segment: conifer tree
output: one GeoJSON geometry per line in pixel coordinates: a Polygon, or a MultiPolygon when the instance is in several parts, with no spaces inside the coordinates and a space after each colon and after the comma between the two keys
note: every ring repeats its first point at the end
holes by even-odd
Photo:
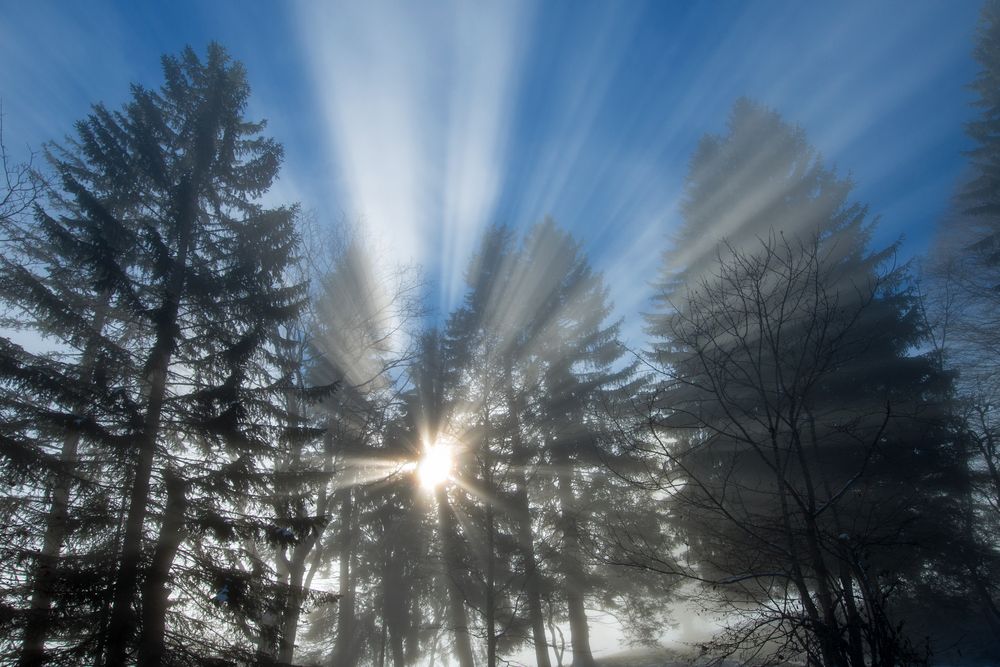
{"type": "MultiPolygon", "coordinates": [[[[657,342],[652,356],[662,373],[655,401],[653,447],[659,453],[660,479],[695,567],[688,574],[722,587],[721,600],[741,622],[732,626],[730,649],[765,651],[764,637],[782,636],[785,650],[800,651],[827,665],[895,665],[923,659],[917,640],[911,642],[899,625],[927,582],[926,577],[963,538],[956,529],[968,489],[963,445],[947,416],[950,378],[916,350],[925,336],[903,270],[892,265],[893,249],[869,250],[871,227],[864,208],[849,201],[851,185],[823,166],[798,129],[785,125],[775,113],[743,100],[734,107],[727,136],[705,138],[693,159],[684,208],[685,222],[660,286],[658,311],[648,321],[657,342]]],[[[667,555],[636,547],[651,568],[678,574],[686,571],[667,555]]]]}
{"type": "MultiPolygon", "coordinates": [[[[256,202],[272,183],[281,162],[281,146],[260,135],[264,125],[243,118],[249,92],[243,68],[212,43],[203,62],[192,50],[163,58],[164,85],[156,91],[133,85],[131,100],[116,113],[99,105],[77,128],[77,139],[52,152],[59,190],[38,220],[43,228],[56,230],[72,274],[60,277],[103,297],[114,307],[103,326],[113,332],[112,342],[131,332],[124,347],[107,346],[116,356],[99,364],[114,374],[109,381],[80,377],[91,389],[88,404],[116,403],[97,444],[116,465],[102,469],[124,492],[122,539],[114,553],[109,619],[95,659],[109,665],[159,664],[169,652],[195,653],[215,649],[168,632],[168,595],[182,573],[189,575],[186,592],[197,590],[207,600],[210,575],[198,568],[198,544],[184,545],[189,532],[206,513],[220,517],[268,484],[267,463],[274,458],[281,390],[276,351],[269,344],[276,329],[296,316],[305,293],[300,285],[286,284],[286,271],[296,249],[295,207],[268,209],[256,202]],[[183,561],[181,571],[174,571],[179,554],[183,561]]],[[[64,315],[100,331],[84,304],[68,303],[64,315]]],[[[58,264],[39,264],[35,276],[49,277],[58,264]]],[[[49,307],[39,294],[35,308],[49,307]]]]}
{"type": "Polygon", "coordinates": [[[296,492],[280,501],[299,513],[323,515],[327,522],[315,541],[299,542],[286,561],[290,575],[304,568],[308,553],[307,582],[325,570],[336,581],[335,604],[326,604],[312,617],[307,637],[316,640],[312,655],[337,665],[356,665],[367,656],[391,656],[394,661],[418,653],[421,637],[415,637],[410,615],[394,606],[394,600],[409,608],[414,606],[409,580],[401,578],[398,556],[415,548],[402,538],[413,527],[419,547],[420,523],[409,525],[412,502],[412,475],[405,474],[404,464],[415,457],[395,417],[395,396],[398,389],[390,374],[407,359],[407,349],[398,349],[394,333],[417,312],[414,286],[407,271],[396,272],[382,282],[388,271],[379,272],[366,247],[350,228],[335,237],[323,235],[313,256],[314,291],[308,325],[302,332],[304,344],[303,382],[323,386],[336,385],[337,391],[302,410],[310,422],[323,430],[323,439],[308,457],[304,448],[300,466],[312,470],[288,486],[296,492]],[[393,612],[385,615],[387,604],[393,612]]]}
{"type": "MultiPolygon", "coordinates": [[[[103,626],[103,592],[109,584],[108,560],[114,556],[117,510],[112,488],[98,481],[122,462],[117,454],[123,425],[135,416],[135,406],[126,393],[128,378],[136,369],[128,351],[139,332],[122,313],[122,305],[87,260],[97,246],[96,235],[75,209],[56,219],[37,210],[33,218],[23,197],[25,185],[21,182],[17,206],[2,214],[4,250],[0,265],[0,292],[6,325],[33,342],[27,349],[9,339],[2,340],[4,445],[0,466],[12,492],[4,525],[22,528],[5,536],[5,561],[28,565],[8,593],[29,601],[26,611],[12,611],[9,639],[20,638],[20,645],[8,651],[27,666],[47,661],[88,660],[95,650],[94,629],[103,626]],[[59,653],[45,654],[45,643],[49,637],[59,638],[59,653]],[[72,550],[63,550],[72,539],[72,550]]],[[[135,204],[127,184],[115,182],[113,173],[90,173],[91,184],[107,194],[101,205],[120,214],[135,204]]],[[[49,195],[58,204],[58,194],[49,195]]]]}
{"type": "MultiPolygon", "coordinates": [[[[970,154],[974,175],[964,188],[961,199],[970,218],[966,221],[975,227],[975,238],[968,249],[980,257],[984,268],[995,277],[1000,265],[1000,194],[1000,119],[1000,3],[990,0],[984,4],[980,18],[974,56],[981,69],[971,86],[976,95],[975,106],[981,110],[981,116],[967,124],[967,132],[976,144],[970,154]]],[[[993,286],[995,290],[1000,281],[994,279],[993,286]]]]}
{"type": "MultiPolygon", "coordinates": [[[[473,580],[460,587],[469,605],[480,610],[488,664],[519,643],[518,637],[531,636],[538,664],[549,664],[548,619],[569,617],[575,664],[592,664],[585,603],[600,596],[613,578],[620,600],[629,599],[642,588],[627,577],[611,577],[608,561],[595,561],[589,536],[597,533],[593,502],[604,492],[614,497],[613,488],[591,489],[590,479],[603,468],[602,456],[609,453],[600,416],[609,399],[633,392],[634,367],[622,361],[623,349],[617,341],[617,324],[607,322],[610,310],[602,277],[591,269],[577,242],[549,220],[533,226],[520,240],[507,227],[489,228],[469,271],[470,290],[464,305],[453,313],[446,330],[442,381],[448,428],[462,444],[463,462],[457,474],[464,490],[438,496],[446,519],[449,511],[466,518],[461,541],[451,547],[466,554],[473,580]]],[[[442,531],[452,528],[452,522],[441,520],[442,531]]]]}
{"type": "MultiPolygon", "coordinates": [[[[1000,382],[996,360],[1000,352],[1000,204],[997,192],[1000,157],[1000,3],[990,0],[982,5],[973,53],[980,70],[971,85],[977,116],[965,126],[974,147],[967,153],[970,164],[966,181],[959,187],[953,208],[939,224],[939,229],[926,262],[921,288],[923,311],[934,335],[933,341],[940,367],[956,373],[956,417],[961,421],[973,453],[969,471],[977,490],[964,523],[979,544],[963,551],[961,558],[955,558],[956,570],[966,570],[967,584],[956,589],[964,592],[964,597],[978,601],[977,617],[984,622],[983,631],[955,628],[959,632],[983,638],[1000,634],[1000,590],[996,574],[1000,565],[1000,545],[995,538],[1000,521],[1000,414],[997,410],[1000,382]]],[[[996,641],[982,641],[981,648],[995,656],[999,650],[996,641]]],[[[974,648],[966,641],[964,649],[967,656],[974,648]]]]}
{"type": "Polygon", "coordinates": [[[981,70],[970,86],[977,96],[973,103],[979,112],[978,118],[966,124],[966,132],[975,144],[968,154],[971,168],[969,177],[959,190],[956,200],[957,209],[943,220],[928,265],[932,290],[930,307],[941,324],[937,341],[941,347],[942,363],[960,370],[959,387],[968,405],[966,422],[980,452],[986,471],[983,487],[995,510],[1000,504],[1000,453],[997,448],[998,422],[995,406],[1000,387],[996,363],[990,361],[1000,355],[1000,321],[997,316],[1000,299],[1000,198],[998,194],[1000,161],[1000,3],[991,0],[983,4],[973,54],[981,70]]]}

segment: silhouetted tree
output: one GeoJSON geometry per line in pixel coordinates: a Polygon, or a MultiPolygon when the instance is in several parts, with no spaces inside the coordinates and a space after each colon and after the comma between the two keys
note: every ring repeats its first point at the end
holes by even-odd
{"type": "MultiPolygon", "coordinates": [[[[15,224],[23,214],[29,213],[37,199],[42,187],[41,179],[32,170],[32,159],[16,164],[9,154],[5,143],[3,123],[4,113],[0,102],[0,221],[6,224],[15,224]]],[[[8,242],[17,237],[5,236],[2,240],[8,242]]]]}
{"type": "Polygon", "coordinates": [[[290,576],[301,576],[306,583],[332,569],[337,583],[336,602],[311,613],[307,637],[315,644],[301,656],[329,661],[336,665],[375,664],[390,654],[395,661],[403,650],[415,654],[422,637],[415,637],[408,615],[395,613],[394,600],[412,602],[410,579],[401,576],[397,555],[420,547],[420,522],[411,527],[400,518],[412,516],[412,477],[405,466],[414,456],[405,437],[387,431],[399,428],[397,396],[400,389],[392,375],[409,359],[410,351],[397,332],[419,312],[418,287],[410,271],[379,268],[355,230],[341,229],[338,235],[318,235],[312,257],[313,292],[308,325],[303,330],[303,383],[324,386],[334,382],[337,392],[302,410],[309,422],[323,429],[323,439],[305,451],[298,465],[304,474],[291,474],[287,488],[294,493],[279,502],[304,517],[323,515],[327,522],[311,542],[297,541],[285,565],[290,576]],[[403,538],[413,528],[415,545],[403,538]],[[394,611],[386,616],[387,604],[394,611]]]}
{"type": "MultiPolygon", "coordinates": [[[[1000,216],[1000,174],[1000,80],[1000,5],[994,0],[990,0],[984,4],[979,23],[974,56],[981,68],[971,87],[977,96],[974,105],[982,110],[980,117],[966,124],[967,132],[976,144],[970,154],[974,175],[963,188],[962,200],[970,217],[969,224],[976,227],[968,249],[978,255],[984,269],[989,269],[995,276],[1000,267],[1000,231],[997,227],[1000,216]]],[[[994,293],[1000,281],[993,281],[994,293]]]]}
{"type": "MultiPolygon", "coordinates": [[[[463,550],[473,582],[459,581],[463,602],[480,612],[488,665],[530,636],[538,664],[550,664],[547,630],[551,618],[569,619],[575,664],[592,664],[586,604],[614,588],[619,601],[631,600],[643,587],[627,577],[609,574],[613,567],[594,555],[593,543],[609,505],[634,499],[634,490],[603,484],[603,457],[610,454],[601,415],[613,398],[633,393],[634,368],[622,360],[624,350],[617,341],[617,324],[608,322],[610,307],[602,277],[591,269],[577,242],[549,220],[531,227],[521,239],[501,225],[488,229],[468,272],[470,289],[464,304],[449,319],[443,351],[446,430],[461,443],[462,462],[457,473],[460,489],[438,494],[442,513],[459,515],[462,540],[451,548],[463,550]]],[[[454,522],[442,520],[442,527],[454,531],[454,522]]]]}
{"type": "MultiPolygon", "coordinates": [[[[192,50],[163,59],[165,82],[159,92],[133,86],[131,100],[117,113],[98,105],[77,127],[77,139],[51,153],[59,190],[37,223],[62,245],[61,255],[23,269],[18,279],[50,285],[52,275],[82,286],[114,307],[105,317],[89,302],[67,302],[61,316],[90,328],[92,341],[104,328],[112,331],[105,358],[89,359],[87,343],[80,337],[70,341],[82,353],[76,382],[91,385],[87,401],[62,403],[69,406],[115,403],[115,414],[89,430],[100,434],[106,455],[115,461],[97,472],[127,495],[120,545],[115,550],[110,617],[95,660],[111,665],[161,663],[167,651],[166,637],[174,651],[197,654],[204,646],[168,632],[169,587],[178,581],[173,565],[180,552],[189,575],[199,579],[197,545],[185,553],[189,516],[233,507],[268,484],[265,462],[273,457],[280,391],[271,336],[278,326],[296,317],[306,293],[301,286],[285,284],[285,273],[296,247],[295,208],[265,209],[255,200],[269,188],[281,161],[281,146],[259,135],[264,126],[242,118],[249,92],[242,67],[213,43],[203,63],[192,50]],[[124,331],[131,331],[126,350],[112,345],[124,331]]],[[[22,299],[22,307],[52,308],[48,293],[38,290],[22,299]]]]}
{"type": "MultiPolygon", "coordinates": [[[[971,86],[976,95],[975,105],[981,114],[965,127],[975,146],[969,153],[971,169],[956,198],[953,209],[940,224],[936,240],[924,266],[921,294],[924,313],[934,336],[933,343],[942,369],[957,371],[955,415],[963,425],[973,454],[969,469],[977,490],[964,524],[978,545],[965,551],[955,563],[967,573],[966,598],[979,600],[979,618],[987,623],[979,633],[965,626],[954,630],[959,633],[984,637],[1000,633],[1000,588],[996,585],[1000,551],[996,536],[1000,521],[1000,421],[996,405],[1000,396],[1000,374],[995,360],[1000,352],[1000,319],[1000,203],[997,192],[997,168],[1000,163],[1000,146],[997,135],[1000,112],[1000,4],[991,0],[983,5],[973,54],[981,69],[971,86]]],[[[979,642],[983,650],[997,654],[995,643],[979,642]]],[[[965,656],[975,652],[970,641],[963,641],[965,656]]]]}
{"type": "MultiPolygon", "coordinates": [[[[121,299],[117,299],[88,258],[102,243],[78,210],[56,219],[39,212],[28,215],[42,185],[25,167],[9,168],[3,154],[9,190],[0,214],[4,250],[0,262],[0,289],[5,325],[21,332],[26,348],[5,337],[2,346],[3,443],[0,468],[10,491],[5,507],[4,561],[27,567],[10,569],[11,580],[5,582],[5,603],[10,604],[8,641],[22,640],[20,646],[5,652],[27,665],[84,659],[95,651],[95,629],[102,626],[104,594],[109,584],[108,558],[114,558],[117,526],[113,486],[102,484],[102,472],[114,470],[122,424],[135,417],[134,405],[124,392],[126,379],[137,370],[128,353],[138,331],[123,315],[121,299]],[[44,646],[49,637],[59,638],[59,652],[46,655],[44,646]],[[70,539],[75,542],[69,552],[63,551],[70,539]],[[24,597],[29,600],[27,610],[20,607],[24,597]]],[[[103,206],[120,214],[136,204],[129,185],[95,172],[92,179],[107,191],[103,206]]]]}
{"type": "Polygon", "coordinates": [[[921,660],[921,653],[900,628],[908,605],[963,536],[955,527],[968,491],[964,445],[947,417],[950,377],[917,350],[925,336],[902,270],[892,265],[893,249],[869,252],[870,225],[864,207],[848,202],[851,185],[824,168],[798,129],[787,126],[772,112],[741,100],[733,110],[727,136],[705,138],[693,158],[684,207],[685,223],[659,291],[659,310],[648,321],[657,341],[652,357],[662,375],[653,406],[653,446],[645,452],[657,467],[649,479],[659,485],[673,511],[694,569],[687,570],[670,555],[635,542],[635,562],[672,574],[688,574],[721,588],[720,601],[741,620],[721,642],[734,651],[769,653],[775,660],[790,648],[823,665],[893,665],[921,660]]]}

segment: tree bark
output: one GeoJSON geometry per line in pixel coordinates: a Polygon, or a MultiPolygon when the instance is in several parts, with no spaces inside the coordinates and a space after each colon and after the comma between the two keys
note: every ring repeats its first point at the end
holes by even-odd
{"type": "Polygon", "coordinates": [[[145,667],[156,667],[162,663],[164,655],[164,641],[169,591],[167,585],[171,566],[184,535],[184,515],[186,507],[186,491],[184,481],[169,469],[165,474],[165,482],[167,497],[164,519],[161,525],[156,546],[143,588],[142,603],[142,627],[139,639],[138,662],[145,667]]]}

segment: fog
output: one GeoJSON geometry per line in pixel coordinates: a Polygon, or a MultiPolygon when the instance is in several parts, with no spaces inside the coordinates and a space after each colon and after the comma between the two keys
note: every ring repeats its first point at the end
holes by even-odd
{"type": "Polygon", "coordinates": [[[996,321],[1000,280],[999,133],[1000,3],[545,3],[426,3],[121,6],[108,4],[13,7],[0,28],[0,159],[0,665],[373,665],[377,666],[986,665],[1000,663],[996,321]]]}

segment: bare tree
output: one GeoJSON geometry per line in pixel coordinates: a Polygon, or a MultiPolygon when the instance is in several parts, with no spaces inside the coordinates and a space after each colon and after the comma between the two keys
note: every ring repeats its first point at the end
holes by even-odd
{"type": "Polygon", "coordinates": [[[887,254],[864,258],[837,242],[837,234],[793,239],[774,233],[742,248],[721,244],[714,262],[659,321],[662,344],[654,360],[661,382],[650,400],[650,430],[635,446],[649,463],[644,475],[632,479],[656,490],[671,508],[686,548],[672,552],[630,531],[616,536],[629,564],[706,583],[705,596],[731,622],[712,648],[759,663],[804,653],[812,664],[861,666],[920,663],[924,656],[902,633],[896,602],[916,590],[961,501],[949,486],[965,465],[951,438],[938,401],[943,380],[930,359],[908,354],[919,336],[908,310],[899,271],[885,265],[887,254]]]}
{"type": "Polygon", "coordinates": [[[4,139],[3,107],[0,101],[0,180],[0,220],[4,223],[5,241],[10,230],[6,227],[31,208],[37,200],[42,184],[41,180],[33,169],[33,155],[30,155],[26,162],[16,162],[10,157],[4,139]]]}

